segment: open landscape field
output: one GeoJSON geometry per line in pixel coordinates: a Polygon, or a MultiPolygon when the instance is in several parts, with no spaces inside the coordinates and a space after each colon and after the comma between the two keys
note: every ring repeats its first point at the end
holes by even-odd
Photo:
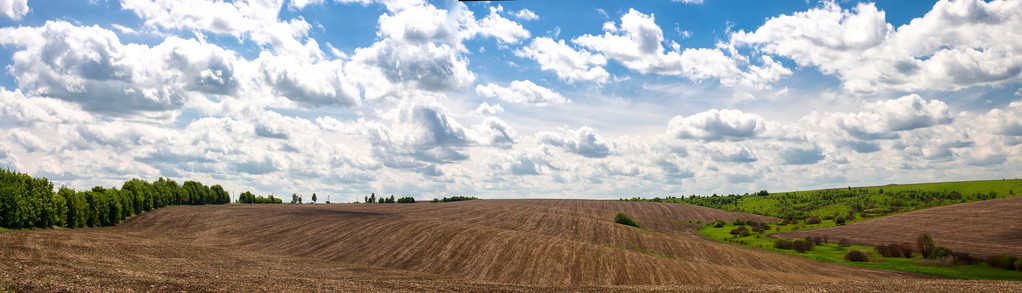
{"type": "Polygon", "coordinates": [[[954,251],[968,253],[975,257],[984,257],[994,255],[1022,255],[1022,200],[1019,196],[985,201],[958,204],[921,210],[879,218],[847,225],[775,234],[776,236],[786,238],[803,238],[810,235],[820,236],[829,234],[833,238],[848,238],[851,243],[872,246],[893,243],[915,243],[917,237],[922,233],[927,233],[933,238],[936,245],[944,246],[954,251]]]}
{"type": "Polygon", "coordinates": [[[21,291],[54,291],[66,289],[94,291],[180,291],[229,290],[281,291],[392,290],[420,291],[671,290],[700,291],[732,290],[779,291],[818,288],[837,290],[896,290],[925,291],[931,288],[970,288],[978,290],[1022,290],[1016,282],[934,280],[932,276],[846,266],[717,242],[694,233],[701,225],[685,224],[680,221],[732,220],[739,217],[762,220],[769,218],[677,204],[578,200],[481,200],[454,203],[293,205],[176,206],[144,213],[112,228],[7,231],[0,233],[0,277],[5,287],[21,291]],[[615,212],[628,213],[642,228],[629,227],[612,222],[615,212]]]}

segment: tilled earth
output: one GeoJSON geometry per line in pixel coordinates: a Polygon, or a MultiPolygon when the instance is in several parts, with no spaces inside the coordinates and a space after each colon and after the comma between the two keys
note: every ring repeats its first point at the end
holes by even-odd
{"type": "Polygon", "coordinates": [[[631,291],[872,292],[1022,292],[1020,282],[941,280],[916,274],[851,267],[802,259],[708,240],[692,232],[695,227],[678,221],[744,218],[753,216],[675,204],[569,200],[485,200],[442,204],[386,204],[178,206],[145,213],[117,226],[105,228],[10,231],[0,232],[0,287],[22,292],[50,291],[133,292],[227,291],[231,292],[388,291],[470,291],[474,292],[631,291]],[[631,214],[644,229],[627,227],[610,222],[617,210],[631,214]]]}

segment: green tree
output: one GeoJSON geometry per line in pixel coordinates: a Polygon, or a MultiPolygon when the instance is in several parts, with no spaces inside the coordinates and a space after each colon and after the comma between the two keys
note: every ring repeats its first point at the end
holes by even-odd
{"type": "Polygon", "coordinates": [[[297,194],[293,193],[292,195],[292,199],[290,203],[293,204],[297,204],[298,202],[298,198],[299,198],[297,194]]]}
{"type": "Polygon", "coordinates": [[[315,203],[316,203],[317,199],[317,197],[316,193],[313,193],[312,197],[311,198],[312,202],[315,203]]]}
{"type": "Polygon", "coordinates": [[[917,249],[919,250],[923,257],[929,259],[931,256],[931,254],[935,248],[932,238],[926,233],[921,233],[917,239],[917,249]]]}

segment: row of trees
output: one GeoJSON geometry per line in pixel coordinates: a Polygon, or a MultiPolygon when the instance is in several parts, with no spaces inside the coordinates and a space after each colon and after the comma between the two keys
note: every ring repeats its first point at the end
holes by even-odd
{"type": "Polygon", "coordinates": [[[249,191],[245,191],[240,194],[237,202],[244,204],[278,204],[282,203],[282,200],[271,195],[265,197],[261,196],[257,196],[249,191]]]}
{"type": "Polygon", "coordinates": [[[430,202],[433,203],[439,203],[454,202],[458,201],[475,200],[479,200],[479,198],[472,196],[474,197],[458,196],[451,196],[453,197],[435,198],[430,202]]]}
{"type": "Polygon", "coordinates": [[[35,178],[25,174],[9,170],[0,170],[0,227],[12,229],[62,227],[93,227],[114,225],[133,215],[171,205],[225,204],[230,202],[230,195],[219,185],[207,186],[195,181],[186,181],[183,185],[179,185],[173,180],[162,178],[152,183],[139,179],[133,179],[125,182],[120,189],[96,186],[90,190],[78,191],[62,186],[55,194],[52,182],[45,178],[35,178]]]}

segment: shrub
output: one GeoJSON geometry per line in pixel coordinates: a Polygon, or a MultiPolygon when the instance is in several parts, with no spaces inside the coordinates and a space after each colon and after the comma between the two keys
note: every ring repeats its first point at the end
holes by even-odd
{"type": "Polygon", "coordinates": [[[745,225],[745,224],[744,220],[738,218],[734,220],[732,224],[735,225],[745,225]]]}
{"type": "Polygon", "coordinates": [[[790,241],[786,239],[775,239],[773,244],[773,248],[782,249],[791,249],[791,241],[790,241]]]}
{"type": "Polygon", "coordinates": [[[397,203],[415,203],[415,199],[412,197],[402,197],[397,200],[397,203]]]}
{"type": "Polygon", "coordinates": [[[792,250],[796,251],[797,252],[804,253],[810,251],[814,249],[814,246],[812,242],[804,239],[797,238],[793,240],[792,241],[792,250]]]}
{"type": "Polygon", "coordinates": [[[973,263],[977,260],[967,253],[963,252],[953,252],[953,256],[956,262],[968,265],[974,264],[973,263]]]}
{"type": "Polygon", "coordinates": [[[1001,255],[995,256],[990,256],[986,258],[986,263],[992,267],[1005,269],[1010,270],[1014,270],[1019,268],[1015,265],[1019,260],[1016,256],[1001,255]]]}
{"type": "Polygon", "coordinates": [[[845,260],[850,261],[857,262],[861,262],[868,261],[868,257],[865,252],[858,250],[849,250],[844,257],[845,260]]]}
{"type": "Polygon", "coordinates": [[[934,249],[934,244],[932,239],[929,235],[925,233],[921,233],[917,239],[917,248],[924,258],[932,259],[930,256],[934,249]]]}
{"type": "Polygon", "coordinates": [[[846,247],[850,246],[850,241],[846,238],[842,238],[838,240],[838,245],[841,247],[846,247]]]}
{"type": "Polygon", "coordinates": [[[844,225],[846,221],[845,218],[839,217],[838,217],[834,219],[835,224],[838,226],[844,225]]]}
{"type": "Polygon", "coordinates": [[[635,227],[639,227],[639,225],[628,216],[625,214],[620,212],[618,213],[617,213],[614,219],[616,223],[635,227]]]}
{"type": "Polygon", "coordinates": [[[722,220],[715,220],[713,223],[713,227],[718,228],[722,228],[726,223],[722,220]]]}
{"type": "Polygon", "coordinates": [[[739,235],[739,236],[743,237],[750,236],[751,234],[749,230],[742,230],[739,235]]]}
{"type": "Polygon", "coordinates": [[[742,233],[743,232],[748,232],[748,230],[746,227],[742,226],[735,229],[730,230],[730,234],[734,235],[738,235],[742,233]]]}
{"type": "Polygon", "coordinates": [[[807,238],[812,240],[812,241],[815,245],[819,245],[824,243],[824,238],[819,236],[816,236],[814,237],[807,238]]]}
{"type": "Polygon", "coordinates": [[[806,224],[819,224],[821,223],[821,219],[818,217],[814,216],[807,220],[806,219],[806,224]]]}
{"type": "Polygon", "coordinates": [[[1022,260],[1016,260],[1014,264],[1015,267],[1017,271],[1022,271],[1022,260]]]}
{"type": "Polygon", "coordinates": [[[953,252],[949,249],[945,247],[941,246],[936,246],[930,254],[929,260],[930,259],[942,259],[950,257],[953,257],[953,252]]]}

